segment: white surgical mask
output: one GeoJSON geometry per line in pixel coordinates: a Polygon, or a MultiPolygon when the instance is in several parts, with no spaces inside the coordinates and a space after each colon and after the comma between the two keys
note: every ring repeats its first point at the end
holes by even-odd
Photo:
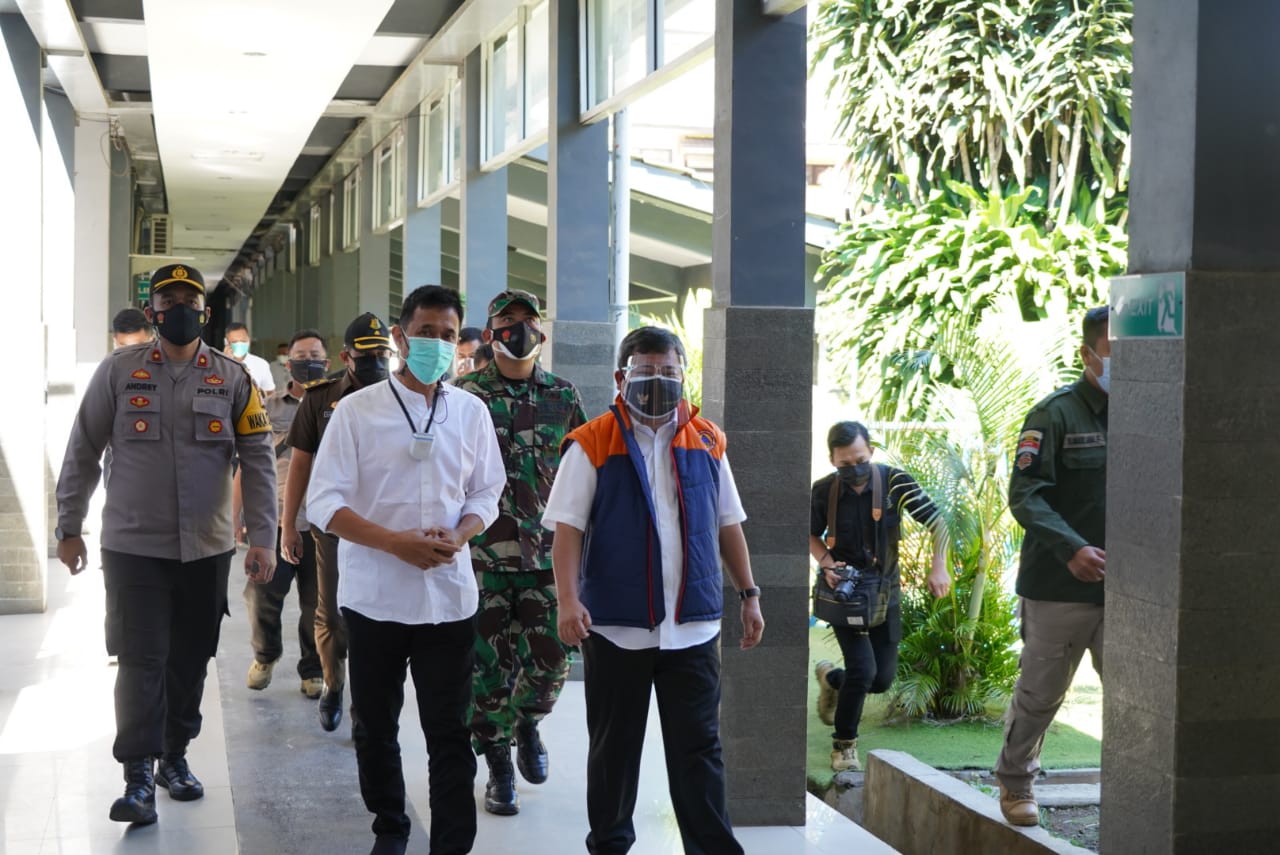
{"type": "Polygon", "coordinates": [[[1110,378],[1109,374],[1110,366],[1110,356],[1099,356],[1091,347],[1091,351],[1101,360],[1103,368],[1100,375],[1094,375],[1101,390],[1105,393],[1109,395],[1110,378]]]}

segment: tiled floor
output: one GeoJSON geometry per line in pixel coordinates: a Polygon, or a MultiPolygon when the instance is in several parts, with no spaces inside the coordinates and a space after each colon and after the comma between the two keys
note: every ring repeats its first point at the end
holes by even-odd
{"type": "MultiPolygon", "coordinates": [[[[285,855],[290,852],[335,855],[366,851],[369,818],[358,798],[354,757],[346,723],[335,734],[323,734],[315,723],[314,706],[299,694],[295,675],[296,643],[286,632],[287,657],[278,665],[276,682],[264,692],[250,692],[242,686],[249,655],[244,614],[234,582],[231,593],[233,617],[224,624],[220,654],[206,686],[204,734],[191,746],[190,762],[207,787],[204,800],[178,804],[159,794],[159,823],[134,829],[107,820],[107,807],[122,789],[119,766],[111,759],[113,668],[102,649],[102,577],[95,567],[73,578],[52,561],[49,570],[49,609],[44,615],[0,616],[5,655],[0,663],[0,850],[7,855],[79,855],[83,853],[181,853],[185,855],[285,855]]],[[[510,819],[480,812],[476,854],[559,855],[585,850],[585,732],[580,684],[571,682],[542,731],[552,759],[553,778],[540,788],[521,783],[522,813],[510,819]]],[[[807,824],[802,828],[739,828],[738,835],[749,855],[893,852],[858,827],[809,796],[807,824]]],[[[650,725],[637,814],[637,855],[669,855],[682,851],[668,801],[656,713],[650,725]]],[[[426,853],[427,792],[426,755],[414,709],[409,706],[402,720],[402,741],[408,790],[416,823],[409,852],[426,853]]],[[[477,798],[483,799],[484,763],[477,780],[477,798]]]]}

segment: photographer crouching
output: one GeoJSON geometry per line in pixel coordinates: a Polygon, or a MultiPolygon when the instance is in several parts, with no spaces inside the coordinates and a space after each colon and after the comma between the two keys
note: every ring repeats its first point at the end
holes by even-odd
{"type": "Polygon", "coordinates": [[[901,516],[904,511],[933,531],[933,555],[927,586],[935,597],[946,596],[952,583],[945,563],[945,543],[936,506],[907,472],[871,461],[873,451],[868,431],[862,423],[845,421],[832,425],[827,438],[830,460],[837,470],[813,483],[809,551],[821,569],[814,588],[814,614],[831,624],[844,658],[843,670],[824,659],[814,667],[819,684],[818,715],[824,723],[833,726],[832,768],[836,771],[861,771],[857,751],[858,728],[867,694],[886,692],[895,678],[901,632],[898,555],[901,516]]]}

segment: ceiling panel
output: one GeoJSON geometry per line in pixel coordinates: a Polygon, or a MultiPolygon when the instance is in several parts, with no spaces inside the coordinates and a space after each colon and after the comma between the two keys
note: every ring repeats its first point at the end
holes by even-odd
{"type": "Polygon", "coordinates": [[[97,21],[80,24],[86,45],[93,54],[108,54],[128,56],[145,56],[147,52],[146,31],[145,25],[140,21],[97,21]]]}
{"type": "Polygon", "coordinates": [[[321,117],[315,124],[305,144],[305,148],[312,149],[324,148],[330,150],[335,149],[342,144],[359,123],[359,119],[334,117],[321,117]]]}
{"type": "Polygon", "coordinates": [[[352,67],[334,97],[343,100],[356,100],[377,102],[404,71],[404,67],[390,67],[357,65],[352,67]]]}
{"type": "Polygon", "coordinates": [[[426,36],[435,33],[462,4],[461,0],[396,0],[377,29],[378,34],[392,34],[426,36]]]}
{"type": "Polygon", "coordinates": [[[143,5],[143,0],[70,0],[70,4],[77,18],[82,20],[89,19],[102,19],[143,20],[144,16],[143,5]]]}
{"type": "Polygon", "coordinates": [[[92,58],[103,87],[107,90],[139,92],[150,92],[151,84],[149,62],[146,56],[122,56],[111,54],[93,53],[92,58]]]}

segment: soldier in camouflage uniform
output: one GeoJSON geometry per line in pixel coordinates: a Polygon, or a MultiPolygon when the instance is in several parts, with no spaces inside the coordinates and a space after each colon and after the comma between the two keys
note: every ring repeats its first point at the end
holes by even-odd
{"type": "Polygon", "coordinates": [[[551,560],[552,533],[541,528],[541,517],[559,464],[561,443],[566,434],[586,421],[579,394],[571,383],[542,369],[536,361],[545,337],[540,328],[540,303],[534,295],[519,291],[505,291],[490,302],[485,340],[493,345],[496,359],[483,370],[460,377],[457,385],[487,402],[507,471],[508,485],[500,502],[498,520],[470,543],[480,591],[472,727],[474,749],[485,757],[490,769],[484,809],[492,814],[513,815],[519,811],[509,746],[514,738],[518,746],[517,761],[522,777],[539,785],[547,778],[547,754],[537,732],[537,721],[550,712],[562,688],[569,669],[568,649],[558,640],[556,596],[551,560]]]}

